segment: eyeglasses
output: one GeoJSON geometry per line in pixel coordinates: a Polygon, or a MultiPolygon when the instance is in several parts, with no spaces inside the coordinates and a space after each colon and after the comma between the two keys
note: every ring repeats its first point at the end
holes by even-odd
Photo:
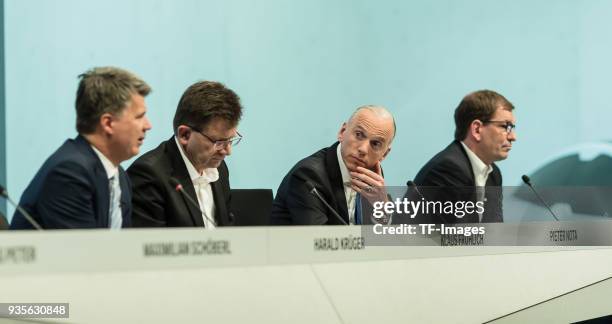
{"type": "Polygon", "coordinates": [[[509,134],[510,133],[516,128],[516,125],[508,121],[499,121],[492,120],[488,121],[483,121],[483,124],[494,123],[500,124],[501,127],[504,128],[504,131],[509,134]]]}
{"type": "Polygon", "coordinates": [[[213,145],[215,150],[220,150],[224,148],[228,145],[232,146],[236,146],[239,144],[243,137],[240,133],[236,132],[237,136],[227,140],[215,140],[196,128],[191,126],[189,126],[190,128],[203,136],[210,141],[213,145]]]}

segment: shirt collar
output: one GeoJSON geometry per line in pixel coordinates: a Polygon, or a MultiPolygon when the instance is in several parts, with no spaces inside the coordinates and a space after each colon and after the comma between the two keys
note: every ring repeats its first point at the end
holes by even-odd
{"type": "Polygon", "coordinates": [[[341,147],[342,143],[338,143],[340,144],[337,147],[337,157],[341,173],[342,181],[344,186],[346,186],[350,187],[351,183],[351,179],[349,171],[341,155],[341,147]]]}
{"type": "Polygon", "coordinates": [[[464,148],[466,152],[474,173],[476,175],[484,176],[488,176],[492,171],[493,169],[491,165],[487,165],[468,147],[465,143],[461,142],[461,143],[464,148]]]}
{"type": "Polygon", "coordinates": [[[116,166],[102,153],[94,146],[90,144],[90,145],[100,160],[106,172],[108,179],[112,178],[114,176],[118,173],[118,166],[116,166]]]}
{"type": "Polygon", "coordinates": [[[218,180],[219,174],[217,168],[210,168],[204,169],[203,173],[199,174],[196,169],[191,162],[184,153],[183,148],[180,144],[176,135],[174,138],[177,146],[179,149],[180,154],[186,167],[193,184],[206,184],[214,182],[218,180]]]}

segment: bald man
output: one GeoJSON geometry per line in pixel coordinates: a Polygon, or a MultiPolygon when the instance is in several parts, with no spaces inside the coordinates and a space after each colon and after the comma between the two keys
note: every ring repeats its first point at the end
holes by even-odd
{"type": "Polygon", "coordinates": [[[271,224],[276,225],[322,225],[363,224],[363,219],[356,210],[360,196],[372,201],[386,198],[384,190],[385,183],[382,172],[381,163],[389,153],[396,128],[394,118],[385,107],[369,105],[357,108],[348,121],[342,124],[337,136],[338,141],[331,146],[322,149],[297,163],[285,177],[279,187],[272,207],[271,224]],[[313,185],[324,200],[328,202],[339,217],[318,198],[309,191],[313,185]]]}

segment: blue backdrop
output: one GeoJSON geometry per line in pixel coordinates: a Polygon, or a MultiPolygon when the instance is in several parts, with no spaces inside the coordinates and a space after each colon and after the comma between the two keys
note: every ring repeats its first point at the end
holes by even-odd
{"type": "Polygon", "coordinates": [[[4,0],[5,94],[6,151],[4,168],[10,192],[18,198],[40,165],[66,138],[76,136],[74,102],[78,74],[94,66],[117,65],[137,73],[154,88],[147,101],[153,127],[141,151],[149,151],[171,135],[173,114],[180,95],[189,84],[202,79],[221,81],[240,94],[246,111],[239,129],[246,138],[227,160],[233,188],[276,188],[287,171],[298,160],[333,142],[340,125],[358,105],[375,103],[388,107],[396,116],[398,131],[390,156],[383,162],[388,185],[404,185],[432,155],[451,142],[454,128],[452,112],[463,96],[470,91],[486,88],[500,92],[516,105],[518,141],[508,160],[500,163],[506,185],[519,184],[521,174],[531,172],[541,161],[570,144],[611,139],[610,83],[612,48],[608,35],[612,34],[612,2],[603,0],[565,1],[412,0],[262,1],[156,0],[56,1],[4,0]]]}

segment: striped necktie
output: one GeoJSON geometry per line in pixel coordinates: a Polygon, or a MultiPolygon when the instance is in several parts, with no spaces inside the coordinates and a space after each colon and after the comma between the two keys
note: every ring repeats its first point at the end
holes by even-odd
{"type": "Polygon", "coordinates": [[[120,204],[121,192],[118,176],[118,174],[109,179],[110,204],[109,209],[109,227],[112,229],[121,229],[122,225],[122,213],[120,204]]]}

